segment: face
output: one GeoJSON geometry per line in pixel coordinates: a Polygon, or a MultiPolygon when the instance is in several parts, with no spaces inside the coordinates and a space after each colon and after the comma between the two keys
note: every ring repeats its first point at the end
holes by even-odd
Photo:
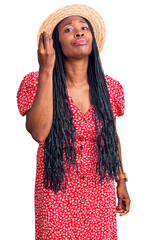
{"type": "Polygon", "coordinates": [[[59,43],[60,41],[62,52],[63,50],[64,57],[69,58],[81,59],[82,58],[87,56],[91,53],[92,49],[92,43],[93,37],[92,39],[92,34],[88,25],[84,19],[82,17],[78,16],[70,16],[62,20],[62,22],[58,25],[59,39],[59,43]],[[85,38],[84,41],[77,42],[77,40],[80,38],[85,38]]]}

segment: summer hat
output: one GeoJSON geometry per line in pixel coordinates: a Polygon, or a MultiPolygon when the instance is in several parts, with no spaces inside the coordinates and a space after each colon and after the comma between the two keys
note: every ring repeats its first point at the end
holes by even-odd
{"type": "Polygon", "coordinates": [[[102,51],[105,40],[106,31],[105,26],[105,25],[102,18],[98,12],[91,7],[84,4],[73,4],[71,5],[67,5],[63,7],[58,9],[54,12],[49,15],[43,22],[39,29],[39,31],[37,37],[37,45],[39,45],[39,40],[40,34],[44,31],[45,31],[50,35],[48,36],[52,37],[52,34],[55,27],[60,21],[69,16],[76,15],[80,15],[78,16],[85,17],[90,22],[93,28],[94,34],[99,52],[101,52],[102,51]]]}

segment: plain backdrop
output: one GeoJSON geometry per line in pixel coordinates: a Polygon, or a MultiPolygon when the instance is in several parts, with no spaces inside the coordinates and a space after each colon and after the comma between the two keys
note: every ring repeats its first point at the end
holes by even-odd
{"type": "Polygon", "coordinates": [[[117,129],[121,144],[122,158],[124,169],[128,174],[129,180],[126,184],[131,200],[130,212],[126,215],[121,217],[117,213],[118,239],[121,240],[139,239],[143,240],[147,239],[146,226],[145,217],[147,213],[146,202],[147,196],[146,187],[147,179],[146,175],[147,159],[146,153],[147,145],[147,129],[146,125],[147,119],[146,108],[147,98],[146,70],[147,58],[147,38],[146,25],[147,21],[146,6],[146,1],[125,0],[121,1],[116,0],[78,1],[65,0],[63,1],[48,1],[44,0],[40,1],[32,1],[28,0],[22,1],[15,0],[3,2],[0,7],[0,69],[1,78],[0,99],[1,108],[0,127],[1,141],[0,166],[0,239],[5,240],[15,239],[16,240],[35,240],[34,190],[36,167],[36,156],[38,145],[26,130],[25,125],[25,118],[20,115],[17,108],[16,95],[19,86],[24,76],[31,71],[38,71],[39,68],[37,56],[37,35],[40,26],[47,16],[58,8],[70,4],[77,3],[86,4],[97,10],[104,20],[106,27],[106,38],[103,50],[100,55],[104,72],[120,82],[124,88],[125,96],[125,116],[117,117],[116,121],[117,129]]]}

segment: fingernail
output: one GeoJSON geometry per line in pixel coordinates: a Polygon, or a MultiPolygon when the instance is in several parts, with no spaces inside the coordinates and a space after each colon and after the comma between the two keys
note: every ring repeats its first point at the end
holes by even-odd
{"type": "Polygon", "coordinates": [[[121,210],[121,207],[118,207],[118,210],[121,210]]]}

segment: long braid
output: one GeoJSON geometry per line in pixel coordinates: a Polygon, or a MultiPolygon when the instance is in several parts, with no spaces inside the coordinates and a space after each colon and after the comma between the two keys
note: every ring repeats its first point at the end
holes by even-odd
{"type": "MultiPolygon", "coordinates": [[[[72,164],[74,168],[77,167],[77,174],[78,172],[78,165],[76,161],[76,149],[75,151],[77,137],[76,128],[73,122],[73,116],[69,99],[66,92],[67,87],[64,70],[63,55],[59,41],[58,30],[59,22],[55,28],[52,35],[53,41],[53,46],[55,50],[56,56],[55,64],[53,72],[53,120],[51,129],[46,139],[44,149],[44,184],[46,189],[52,189],[55,193],[66,188],[67,184],[65,164],[68,161],[68,175],[72,164]],[[64,150],[66,155],[64,158],[64,150]]],[[[90,28],[93,37],[92,50],[91,54],[89,55],[88,70],[88,78],[90,90],[90,94],[91,102],[94,107],[94,113],[93,118],[95,125],[95,129],[97,133],[97,146],[98,152],[95,176],[99,171],[100,181],[98,182],[102,183],[105,177],[107,180],[106,171],[112,180],[116,174],[120,173],[119,168],[121,165],[118,148],[118,141],[113,119],[113,113],[110,102],[109,94],[97,47],[92,27],[88,20],[84,18],[90,28]]]]}

